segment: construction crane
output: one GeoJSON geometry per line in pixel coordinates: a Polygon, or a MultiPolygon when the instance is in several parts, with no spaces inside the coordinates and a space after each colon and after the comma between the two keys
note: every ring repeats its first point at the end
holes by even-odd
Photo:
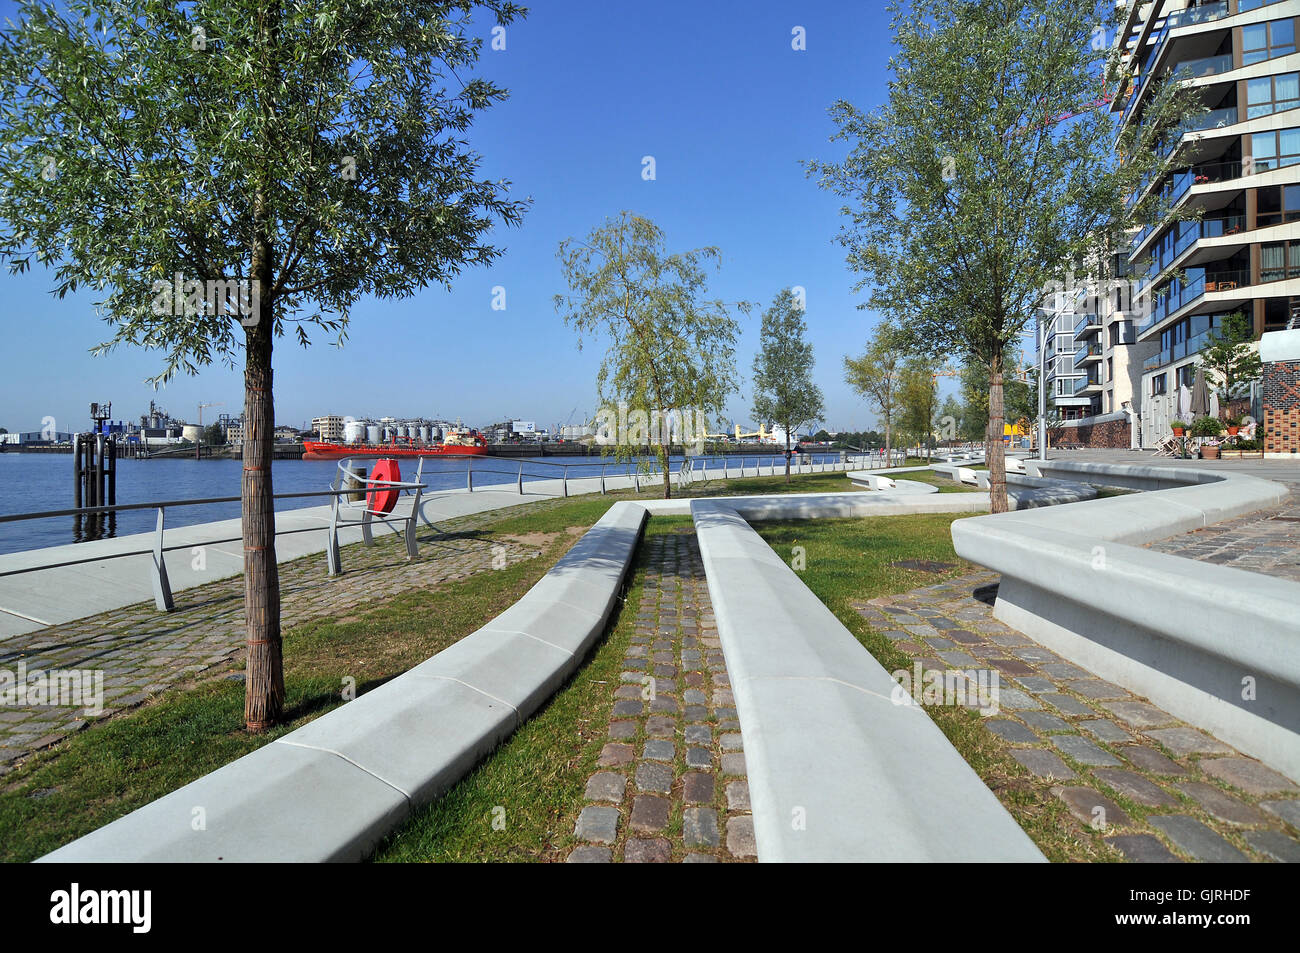
{"type": "Polygon", "coordinates": [[[211,407],[224,406],[224,402],[200,402],[198,405],[198,426],[202,427],[202,413],[204,408],[211,407]]]}

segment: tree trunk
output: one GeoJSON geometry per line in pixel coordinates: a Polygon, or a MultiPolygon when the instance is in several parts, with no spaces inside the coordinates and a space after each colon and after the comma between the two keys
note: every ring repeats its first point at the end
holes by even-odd
{"type": "Polygon", "coordinates": [[[244,551],[244,596],[247,648],[245,718],[247,730],[258,733],[274,725],[282,715],[284,700],[278,569],[275,553],[274,501],[271,469],[274,422],[272,379],[272,358],[274,325],[271,274],[271,248],[263,233],[258,233],[253,254],[253,279],[258,285],[259,293],[256,323],[246,327],[245,410],[242,486],[242,531],[244,551]]]}
{"type": "Polygon", "coordinates": [[[661,440],[659,446],[659,457],[663,475],[663,487],[664,489],[663,498],[667,499],[671,498],[671,477],[669,457],[669,446],[661,440]]]}
{"type": "Polygon", "coordinates": [[[790,433],[788,427],[785,432],[785,481],[788,485],[791,479],[790,452],[790,433]]]}
{"type": "Polygon", "coordinates": [[[886,467],[892,466],[892,440],[890,415],[887,413],[885,416],[886,436],[885,445],[885,463],[886,467]]]}
{"type": "Polygon", "coordinates": [[[1002,438],[1004,426],[1004,387],[1002,354],[999,350],[993,356],[990,367],[989,405],[990,411],[986,460],[989,469],[991,512],[999,513],[1008,511],[1004,446],[1002,438]]]}

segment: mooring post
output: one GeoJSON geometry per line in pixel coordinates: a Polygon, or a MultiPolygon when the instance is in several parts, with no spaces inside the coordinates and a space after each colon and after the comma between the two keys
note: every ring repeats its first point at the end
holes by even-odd
{"type": "Polygon", "coordinates": [[[171,612],[174,606],[173,599],[166,568],[163,550],[164,528],[164,509],[160,507],[157,513],[157,526],[152,560],[153,568],[151,579],[157,610],[171,612]]]}

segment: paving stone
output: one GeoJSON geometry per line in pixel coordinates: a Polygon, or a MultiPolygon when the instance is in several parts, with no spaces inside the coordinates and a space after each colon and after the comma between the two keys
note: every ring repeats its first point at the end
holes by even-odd
{"type": "Polygon", "coordinates": [[[685,739],[688,745],[708,745],[712,743],[713,739],[711,726],[704,724],[699,724],[695,725],[688,725],[685,730],[685,739]]]}
{"type": "Polygon", "coordinates": [[[710,808],[688,807],[683,810],[683,838],[687,848],[715,848],[719,846],[720,838],[716,811],[710,808]]]}
{"type": "Polygon", "coordinates": [[[986,719],[983,723],[988,729],[1007,741],[1018,743],[1036,743],[1041,740],[1037,734],[1018,722],[1006,719],[986,719]]]}
{"type": "Polygon", "coordinates": [[[1022,687],[1028,691],[1036,693],[1055,693],[1057,690],[1055,683],[1048,679],[1040,676],[1022,676],[1015,679],[1022,687]]]}
{"type": "Polygon", "coordinates": [[[979,664],[978,660],[966,652],[956,651],[941,651],[937,653],[942,660],[952,667],[958,668],[977,667],[979,664]]]}
{"type": "Polygon", "coordinates": [[[1074,730],[1072,726],[1058,716],[1047,712],[1037,711],[1018,712],[1018,716],[1032,727],[1043,732],[1068,731],[1072,732],[1074,730]]]}
{"type": "Polygon", "coordinates": [[[1111,799],[1088,787],[1074,786],[1053,788],[1053,792],[1066,804],[1071,814],[1091,829],[1103,832],[1114,826],[1128,826],[1131,822],[1127,814],[1111,799]]]}
{"type": "Polygon", "coordinates": [[[1178,720],[1163,710],[1144,702],[1130,701],[1108,701],[1101,705],[1121,721],[1140,729],[1150,728],[1172,723],[1178,720]]]}
{"type": "Polygon", "coordinates": [[[756,845],[752,815],[742,815],[729,818],[726,824],[726,844],[728,852],[737,857],[748,858],[757,856],[756,845]]]}
{"type": "Polygon", "coordinates": [[[732,775],[743,776],[747,773],[746,768],[745,757],[743,753],[737,752],[735,753],[724,753],[721,757],[721,767],[723,775],[732,775]]]}
{"type": "Polygon", "coordinates": [[[719,745],[723,751],[738,751],[743,749],[743,741],[740,732],[725,732],[719,736],[719,745]]]}
{"type": "Polygon", "coordinates": [[[673,772],[671,766],[655,762],[642,761],[637,765],[635,773],[635,782],[638,790],[660,793],[670,793],[673,781],[673,772]]]}
{"type": "Polygon", "coordinates": [[[1203,758],[1199,763],[1201,770],[1249,794],[1257,796],[1300,793],[1300,788],[1279,773],[1252,759],[1241,757],[1203,758]]]}
{"type": "Polygon", "coordinates": [[[646,734],[653,738],[674,738],[677,732],[677,722],[675,718],[670,716],[655,715],[647,718],[645,725],[646,734]]]}
{"type": "Polygon", "coordinates": [[[687,704],[707,704],[708,700],[708,696],[704,691],[697,689],[687,689],[682,696],[683,701],[687,704]]]}
{"type": "Polygon", "coordinates": [[[1051,705],[1064,714],[1072,716],[1096,716],[1096,711],[1071,696],[1063,694],[1044,694],[1040,696],[1041,700],[1051,705]]]}
{"type": "Polygon", "coordinates": [[[1219,863],[1247,862],[1247,858],[1227,841],[1195,818],[1184,815],[1162,815],[1149,817],[1148,822],[1166,834],[1176,846],[1198,860],[1219,863]]]}
{"type": "Polygon", "coordinates": [[[683,858],[683,863],[718,863],[718,859],[715,855],[692,853],[683,858]]]}
{"type": "Polygon", "coordinates": [[[1104,742],[1115,744],[1120,744],[1134,741],[1133,737],[1117,725],[1110,721],[1102,719],[1086,720],[1078,722],[1078,726],[1094,735],[1104,742]]]}
{"type": "Polygon", "coordinates": [[[1088,698],[1097,700],[1116,699],[1127,699],[1131,697],[1128,691],[1112,683],[1096,678],[1083,678],[1064,682],[1064,686],[1071,691],[1088,698]]]}
{"type": "Polygon", "coordinates": [[[966,645],[970,645],[982,643],[983,639],[978,635],[966,629],[955,628],[943,630],[943,635],[947,638],[959,643],[966,645]]]}
{"type": "Polygon", "coordinates": [[[1177,805],[1177,800],[1153,782],[1134,772],[1118,768],[1098,768],[1093,772],[1096,777],[1121,794],[1147,807],[1167,807],[1177,805]]]}
{"type": "Polygon", "coordinates": [[[1266,823],[1265,815],[1257,808],[1246,804],[1226,794],[1214,786],[1199,782],[1183,782],[1176,785],[1177,789],[1192,799],[1208,813],[1212,816],[1227,823],[1245,826],[1266,823]]]}
{"type": "Polygon", "coordinates": [[[622,800],[626,786],[627,779],[624,775],[613,772],[598,772],[590,777],[586,785],[585,796],[586,800],[607,801],[617,803],[622,800]]]}
{"type": "Polygon", "coordinates": [[[1029,676],[1035,672],[1034,668],[1019,659],[1011,659],[1000,657],[989,657],[988,662],[1004,674],[1016,677],[1029,676]]]}
{"type": "Polygon", "coordinates": [[[1261,800],[1260,806],[1293,827],[1300,828],[1300,800],[1290,799],[1261,800]]]}
{"type": "Polygon", "coordinates": [[[1194,753],[1215,754],[1234,754],[1233,750],[1225,744],[1194,728],[1181,726],[1169,728],[1145,731],[1145,734],[1158,742],[1180,758],[1194,753]]]}
{"type": "Polygon", "coordinates": [[[708,718],[708,710],[706,706],[702,705],[686,705],[683,711],[684,718],[689,721],[699,721],[708,718]]]}
{"type": "Polygon", "coordinates": [[[618,808],[589,806],[581,810],[575,829],[575,835],[578,839],[605,844],[613,844],[616,839],[619,816],[618,808]]]}
{"type": "Polygon", "coordinates": [[[615,717],[640,716],[643,712],[644,708],[643,701],[623,699],[615,702],[613,712],[615,717]]]}
{"type": "Polygon", "coordinates": [[[925,642],[933,649],[940,651],[956,649],[956,644],[950,640],[939,636],[936,636],[925,639],[925,642]]]}
{"type": "Polygon", "coordinates": [[[1062,760],[1059,756],[1052,752],[1039,749],[1012,749],[1010,753],[1014,759],[1036,776],[1060,780],[1072,780],[1076,775],[1062,760]]]}
{"type": "Polygon", "coordinates": [[[566,863],[612,863],[612,852],[610,848],[583,845],[574,848],[566,859],[566,863]]]}
{"type": "Polygon", "coordinates": [[[749,790],[747,780],[734,780],[727,783],[725,790],[728,811],[747,811],[751,809],[749,790]]]}
{"type": "Polygon", "coordinates": [[[1003,686],[999,686],[996,696],[997,705],[1001,708],[1016,710],[1035,710],[1043,708],[1041,703],[1032,696],[1021,691],[1003,686]]]}
{"type": "Polygon", "coordinates": [[[713,764],[713,754],[709,749],[700,747],[691,747],[687,749],[685,760],[688,767],[695,768],[710,769],[713,764]]]}
{"type": "Polygon", "coordinates": [[[689,772],[683,776],[683,800],[689,803],[710,803],[714,800],[715,788],[714,777],[710,774],[698,772],[689,772]]]}
{"type": "Polygon", "coordinates": [[[632,830],[644,833],[658,833],[667,826],[672,801],[667,798],[649,794],[640,794],[634,798],[629,826],[632,830]]]}
{"type": "Polygon", "coordinates": [[[628,764],[633,760],[633,745],[623,743],[609,742],[604,745],[597,761],[598,765],[602,767],[618,766],[628,764]]]}
{"type": "Polygon", "coordinates": [[[650,739],[644,743],[643,758],[651,760],[670,762],[675,758],[675,747],[673,743],[662,739],[650,739]]]}
{"type": "Polygon", "coordinates": [[[1113,756],[1089,740],[1077,735],[1055,735],[1050,738],[1051,743],[1068,756],[1083,764],[1094,766],[1117,766],[1121,763],[1113,756]]]}
{"type": "Polygon", "coordinates": [[[1244,834],[1244,838],[1251,848],[1279,863],[1300,863],[1300,843],[1293,839],[1277,831],[1249,831],[1244,834]]]}
{"type": "Polygon", "coordinates": [[[1069,662],[1050,662],[1040,665],[1041,670],[1050,677],[1061,679],[1080,679],[1089,677],[1090,673],[1069,662]]]}
{"type": "Polygon", "coordinates": [[[1140,769],[1152,773],[1171,776],[1185,776],[1188,772],[1182,767],[1157,750],[1144,746],[1125,746],[1119,749],[1125,758],[1140,769]]]}
{"type": "Polygon", "coordinates": [[[649,839],[629,838],[624,846],[624,861],[628,863],[667,863],[671,861],[671,845],[668,840],[661,838],[649,839]]]}
{"type": "Polygon", "coordinates": [[[1040,646],[1034,645],[1029,645],[1022,648],[1013,649],[1011,654],[1025,661],[1037,664],[1042,663],[1063,661],[1056,654],[1040,646]]]}
{"type": "Polygon", "coordinates": [[[637,730],[637,723],[629,720],[610,722],[608,736],[613,739],[618,739],[622,740],[634,738],[637,730]]]}
{"type": "Polygon", "coordinates": [[[1167,849],[1159,839],[1149,834],[1132,834],[1128,835],[1118,835],[1106,838],[1106,842],[1119,849],[1127,861],[1135,863],[1180,863],[1179,858],[1167,849]]]}

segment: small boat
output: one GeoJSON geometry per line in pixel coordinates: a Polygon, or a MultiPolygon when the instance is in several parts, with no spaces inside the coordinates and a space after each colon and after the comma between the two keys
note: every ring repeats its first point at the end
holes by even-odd
{"type": "Polygon", "coordinates": [[[425,443],[407,438],[392,437],[388,443],[379,444],[363,443],[338,443],[304,440],[303,459],[327,459],[364,456],[403,457],[443,456],[453,457],[485,456],[488,450],[486,438],[476,431],[461,428],[449,431],[441,443],[425,443]]]}

